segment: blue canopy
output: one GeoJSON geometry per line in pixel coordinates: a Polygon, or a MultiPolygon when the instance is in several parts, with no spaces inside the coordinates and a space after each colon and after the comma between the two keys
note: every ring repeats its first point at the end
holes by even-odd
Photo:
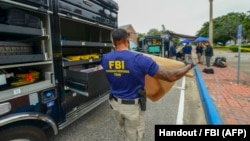
{"type": "Polygon", "coordinates": [[[185,39],[179,42],[182,43],[188,43],[193,42],[193,41],[189,39],[185,39]]]}
{"type": "Polygon", "coordinates": [[[198,42],[208,41],[210,40],[206,37],[200,36],[196,38],[195,41],[198,42]]]}

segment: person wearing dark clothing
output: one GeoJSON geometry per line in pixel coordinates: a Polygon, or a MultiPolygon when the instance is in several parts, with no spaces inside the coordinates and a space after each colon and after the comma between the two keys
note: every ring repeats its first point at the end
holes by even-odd
{"type": "Polygon", "coordinates": [[[184,61],[185,57],[184,59],[184,56],[182,48],[181,50],[177,52],[176,56],[176,60],[180,61],[184,61]]]}
{"type": "Polygon", "coordinates": [[[199,42],[196,48],[196,52],[198,61],[198,64],[201,64],[202,63],[201,56],[202,58],[203,49],[202,44],[203,43],[199,42]]]}
{"type": "Polygon", "coordinates": [[[165,53],[164,53],[166,58],[170,57],[169,56],[169,41],[166,39],[164,39],[164,49],[165,53]]]}
{"type": "Polygon", "coordinates": [[[208,74],[214,74],[214,70],[215,69],[211,68],[211,59],[214,54],[212,46],[211,46],[209,41],[204,42],[203,45],[202,43],[204,50],[205,48],[204,53],[206,64],[206,68],[203,69],[203,73],[204,72],[208,74]]]}
{"type": "Polygon", "coordinates": [[[147,56],[142,53],[135,52],[129,50],[129,36],[126,30],[122,29],[115,29],[111,34],[113,43],[115,47],[115,50],[102,55],[101,61],[101,65],[105,73],[110,85],[110,94],[109,103],[114,114],[119,124],[123,131],[124,135],[126,141],[142,141],[145,133],[145,120],[146,92],[144,91],[145,83],[145,79],[146,75],[159,79],[171,82],[175,81],[181,78],[188,72],[193,68],[193,64],[189,64],[179,69],[173,70],[169,70],[163,67],[158,65],[153,59],[147,56]]]}
{"type": "Polygon", "coordinates": [[[219,67],[223,68],[227,67],[226,58],[224,57],[216,57],[214,62],[213,65],[219,67]]]}
{"type": "Polygon", "coordinates": [[[174,59],[176,59],[176,55],[177,53],[176,49],[177,49],[176,43],[174,43],[170,48],[169,54],[169,58],[174,59]]]}
{"type": "Polygon", "coordinates": [[[205,52],[206,64],[207,68],[210,68],[211,64],[211,59],[214,54],[213,49],[209,42],[207,40],[204,44],[205,48],[205,52]]]}
{"type": "Polygon", "coordinates": [[[193,62],[192,59],[192,47],[189,42],[188,43],[187,42],[183,48],[183,52],[185,60],[185,62],[193,62]]]}

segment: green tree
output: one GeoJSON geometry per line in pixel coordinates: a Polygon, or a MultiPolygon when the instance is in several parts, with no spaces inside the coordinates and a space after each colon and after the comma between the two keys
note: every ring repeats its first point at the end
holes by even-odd
{"type": "Polygon", "coordinates": [[[173,42],[175,42],[178,46],[180,43],[180,38],[173,38],[173,42]]]}
{"type": "MultiPolygon", "coordinates": [[[[249,36],[250,30],[250,16],[244,13],[239,13],[231,12],[226,15],[218,17],[213,20],[213,31],[214,29],[213,38],[214,42],[222,42],[224,45],[228,40],[232,40],[236,41],[237,36],[237,26],[241,24],[242,24],[243,30],[243,38],[248,39],[250,38],[250,34],[249,36]]],[[[198,36],[209,36],[209,22],[205,22],[202,27],[197,33],[198,36]]]]}
{"type": "Polygon", "coordinates": [[[143,37],[147,35],[144,33],[138,33],[137,36],[137,41],[139,41],[141,37],[143,37]]]}
{"type": "Polygon", "coordinates": [[[202,26],[202,28],[197,32],[197,36],[203,36],[208,37],[209,33],[209,22],[205,22],[202,26]]]}
{"type": "Polygon", "coordinates": [[[147,34],[149,36],[161,35],[162,33],[162,31],[157,30],[159,29],[153,28],[149,30],[147,34]]]}
{"type": "Polygon", "coordinates": [[[243,27],[242,31],[243,29],[242,33],[243,31],[243,37],[247,40],[245,41],[250,42],[250,13],[249,11],[248,15],[245,16],[242,22],[243,27]]]}
{"type": "Polygon", "coordinates": [[[138,33],[138,36],[136,37],[140,38],[146,35],[145,33],[138,33]]]}

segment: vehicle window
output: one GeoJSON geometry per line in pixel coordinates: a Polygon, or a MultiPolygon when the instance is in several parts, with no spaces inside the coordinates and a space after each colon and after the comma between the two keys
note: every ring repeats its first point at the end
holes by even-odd
{"type": "Polygon", "coordinates": [[[130,49],[137,49],[138,46],[137,45],[133,40],[130,40],[129,44],[130,42],[130,49]]]}

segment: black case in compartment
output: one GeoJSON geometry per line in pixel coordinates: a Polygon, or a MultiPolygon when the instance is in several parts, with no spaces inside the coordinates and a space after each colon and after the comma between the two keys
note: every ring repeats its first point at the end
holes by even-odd
{"type": "Polygon", "coordinates": [[[4,23],[11,25],[15,25],[20,26],[36,28],[41,28],[41,20],[37,17],[30,14],[28,14],[28,12],[15,8],[9,8],[11,9],[7,9],[5,13],[6,15],[6,19],[5,17],[6,21],[4,23]]]}
{"type": "Polygon", "coordinates": [[[110,86],[105,74],[104,70],[94,70],[93,68],[93,71],[84,72],[73,70],[67,70],[69,69],[65,70],[66,80],[66,85],[71,82],[70,86],[71,88],[76,89],[80,91],[87,92],[90,98],[91,97],[95,97],[100,95],[108,91],[110,86]]]}
{"type": "Polygon", "coordinates": [[[14,42],[0,42],[0,65],[7,64],[23,63],[28,62],[44,61],[46,59],[44,54],[40,53],[36,53],[35,55],[32,47],[31,44],[22,43],[14,42]]]}

